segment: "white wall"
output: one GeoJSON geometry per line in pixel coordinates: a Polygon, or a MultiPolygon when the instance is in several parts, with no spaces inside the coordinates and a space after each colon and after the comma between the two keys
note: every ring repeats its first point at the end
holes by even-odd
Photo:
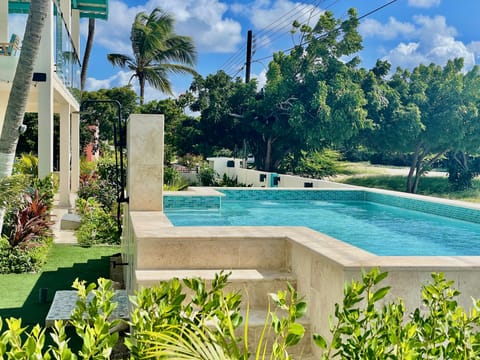
{"type": "Polygon", "coordinates": [[[306,183],[311,183],[313,188],[348,188],[351,186],[343,184],[317,179],[311,179],[293,175],[287,175],[242,168],[240,159],[226,158],[223,157],[219,158],[208,158],[210,165],[221,178],[225,173],[230,178],[237,179],[238,183],[249,186],[258,187],[270,187],[271,182],[270,179],[275,174],[280,177],[278,188],[304,188],[306,183]],[[235,167],[227,167],[227,161],[232,160],[235,162],[235,167]],[[260,181],[260,175],[265,175],[264,182],[260,181]]]}

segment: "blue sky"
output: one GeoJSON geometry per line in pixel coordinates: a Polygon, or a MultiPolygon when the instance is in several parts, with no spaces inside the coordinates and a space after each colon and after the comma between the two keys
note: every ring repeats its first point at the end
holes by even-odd
{"type": "MultiPolygon", "coordinates": [[[[388,0],[195,0],[109,0],[109,21],[97,20],[94,48],[88,74],[87,91],[128,84],[131,74],[111,65],[106,58],[106,54],[113,52],[129,54],[131,50],[129,39],[130,29],[135,15],[141,11],[149,12],[158,6],[172,14],[176,20],[176,33],[193,37],[198,51],[198,62],[196,69],[201,75],[207,75],[221,69],[232,75],[244,76],[245,47],[247,30],[251,29],[255,37],[256,45],[252,68],[252,77],[257,77],[260,83],[264,80],[266,66],[274,52],[290,48],[296,43],[289,32],[293,20],[314,22],[324,10],[333,11],[336,17],[344,17],[348,8],[355,7],[361,16],[389,2],[388,0]]],[[[480,60],[480,30],[477,25],[480,12],[480,0],[398,0],[393,3],[363,19],[359,29],[364,41],[364,49],[359,53],[364,67],[370,68],[378,58],[389,60],[394,66],[412,68],[421,63],[431,63],[444,64],[449,58],[464,57],[467,70],[480,60]]],[[[191,76],[173,76],[172,81],[175,94],[179,94],[187,90],[192,80],[191,76]]],[[[146,101],[167,97],[153,89],[146,89],[146,101]]],[[[82,51],[88,25],[82,21],[82,51]]]]}

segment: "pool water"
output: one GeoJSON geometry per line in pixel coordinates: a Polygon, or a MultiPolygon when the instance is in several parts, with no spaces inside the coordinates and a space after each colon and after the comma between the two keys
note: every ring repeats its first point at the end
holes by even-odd
{"type": "Polygon", "coordinates": [[[221,208],[204,210],[198,209],[166,209],[165,213],[175,226],[305,226],[323,233],[378,255],[405,256],[455,256],[480,255],[480,224],[467,222],[396,207],[364,201],[273,200],[222,200],[221,208]]]}

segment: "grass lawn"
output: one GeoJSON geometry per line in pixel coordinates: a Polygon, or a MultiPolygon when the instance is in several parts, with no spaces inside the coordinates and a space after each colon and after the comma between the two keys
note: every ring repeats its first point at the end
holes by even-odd
{"type": "MultiPolygon", "coordinates": [[[[446,177],[422,177],[419,183],[418,194],[459,200],[480,203],[480,180],[476,178],[473,182],[473,188],[463,191],[454,191],[452,190],[446,177]]],[[[360,186],[371,187],[405,192],[407,181],[407,176],[397,175],[366,175],[368,176],[354,177],[346,177],[340,181],[343,183],[360,186]]]]}
{"type": "Polygon", "coordinates": [[[120,246],[112,246],[84,248],[79,246],[54,244],[51,249],[46,262],[41,272],[29,274],[14,274],[0,275],[0,317],[4,318],[13,317],[21,317],[24,324],[43,324],[56,290],[71,290],[71,285],[76,278],[89,282],[95,282],[97,278],[102,277],[108,278],[110,266],[109,261],[110,256],[120,251],[120,246]],[[48,288],[47,303],[43,304],[39,302],[40,288],[48,288]]]}

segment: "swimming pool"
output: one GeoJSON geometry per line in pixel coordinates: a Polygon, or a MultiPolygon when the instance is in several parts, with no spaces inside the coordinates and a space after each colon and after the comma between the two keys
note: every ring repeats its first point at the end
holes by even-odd
{"type": "MultiPolygon", "coordinates": [[[[175,226],[305,226],[378,255],[403,256],[472,256],[480,255],[480,224],[448,217],[372,201],[361,193],[336,192],[320,196],[315,192],[301,192],[301,200],[291,198],[299,197],[290,192],[283,196],[281,192],[267,192],[262,196],[255,192],[255,199],[251,199],[253,193],[246,190],[221,190],[225,196],[219,199],[218,206],[197,207],[192,209],[190,204],[188,209],[180,207],[165,209],[165,213],[175,226]],[[322,196],[328,200],[321,200],[322,196]]],[[[472,209],[445,208],[446,205],[438,204],[437,208],[444,206],[444,212],[470,218],[472,209]]],[[[424,204],[414,203],[414,208],[425,208],[430,209],[433,204],[424,204]]],[[[390,199],[391,202],[398,203],[399,199],[390,199]]]]}

